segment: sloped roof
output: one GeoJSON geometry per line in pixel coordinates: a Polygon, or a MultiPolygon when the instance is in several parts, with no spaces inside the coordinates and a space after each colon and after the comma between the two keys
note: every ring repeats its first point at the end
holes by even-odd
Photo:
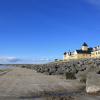
{"type": "Polygon", "coordinates": [[[86,42],[84,42],[82,46],[88,46],[86,42]]]}
{"type": "Polygon", "coordinates": [[[86,51],[81,50],[83,49],[77,50],[75,51],[79,54],[91,54],[91,53],[93,50],[93,48],[88,48],[88,50],[86,51]]]}
{"type": "Polygon", "coordinates": [[[91,52],[87,51],[80,50],[76,50],[77,53],[80,54],[91,54],[91,52]]]}
{"type": "Polygon", "coordinates": [[[92,52],[93,50],[93,48],[91,46],[89,49],[88,47],[88,51],[92,52]]]}

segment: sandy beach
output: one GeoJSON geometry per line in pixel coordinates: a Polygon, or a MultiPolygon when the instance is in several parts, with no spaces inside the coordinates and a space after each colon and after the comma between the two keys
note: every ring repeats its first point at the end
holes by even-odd
{"type": "Polygon", "coordinates": [[[61,77],[62,76],[52,75],[45,75],[37,72],[30,69],[22,68],[11,68],[13,69],[3,75],[0,76],[0,100],[33,100],[60,100],[60,97],[65,97],[70,99],[63,99],[66,100],[82,100],[82,98],[84,98],[83,100],[99,100],[100,98],[99,96],[88,96],[81,90],[84,88],[84,84],[83,84],[76,80],[67,80],[61,77]],[[72,96],[72,98],[69,97],[72,96]]]}

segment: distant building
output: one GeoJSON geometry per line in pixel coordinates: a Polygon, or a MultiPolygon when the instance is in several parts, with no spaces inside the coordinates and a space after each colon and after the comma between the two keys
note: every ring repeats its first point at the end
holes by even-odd
{"type": "Polygon", "coordinates": [[[64,60],[77,59],[89,58],[93,58],[91,57],[95,58],[100,57],[100,47],[98,46],[94,48],[88,47],[87,43],[84,42],[81,48],[81,49],[76,50],[72,52],[68,51],[70,52],[65,52],[64,55],[64,60]]]}
{"type": "Polygon", "coordinates": [[[95,58],[99,58],[100,56],[100,46],[95,47],[93,48],[93,52],[91,52],[91,57],[95,58]]]}

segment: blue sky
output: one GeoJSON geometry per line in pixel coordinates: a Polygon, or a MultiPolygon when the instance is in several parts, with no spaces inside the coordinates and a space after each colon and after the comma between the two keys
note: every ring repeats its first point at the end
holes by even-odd
{"type": "Polygon", "coordinates": [[[90,46],[94,47],[92,46],[100,45],[100,40],[99,42],[100,36],[100,1],[98,0],[0,0],[0,37],[1,35],[0,42],[0,63],[4,62],[8,63],[9,61],[14,62],[16,58],[18,62],[20,58],[22,62],[33,62],[45,60],[58,58],[62,58],[63,52],[69,50],[73,50],[81,47],[82,42],[87,42],[90,46]]]}

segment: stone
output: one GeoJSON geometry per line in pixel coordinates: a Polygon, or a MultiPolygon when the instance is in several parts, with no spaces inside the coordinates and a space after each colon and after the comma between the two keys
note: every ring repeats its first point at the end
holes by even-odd
{"type": "Polygon", "coordinates": [[[71,72],[67,72],[65,73],[66,79],[76,79],[75,75],[76,74],[71,72]]]}
{"type": "Polygon", "coordinates": [[[92,73],[93,72],[89,73],[88,72],[86,83],[86,92],[89,93],[96,93],[100,92],[100,74],[94,73],[96,72],[92,73]]]}
{"type": "Polygon", "coordinates": [[[81,72],[80,70],[75,76],[77,79],[78,80],[83,83],[86,83],[87,72],[85,71],[81,72]]]}

